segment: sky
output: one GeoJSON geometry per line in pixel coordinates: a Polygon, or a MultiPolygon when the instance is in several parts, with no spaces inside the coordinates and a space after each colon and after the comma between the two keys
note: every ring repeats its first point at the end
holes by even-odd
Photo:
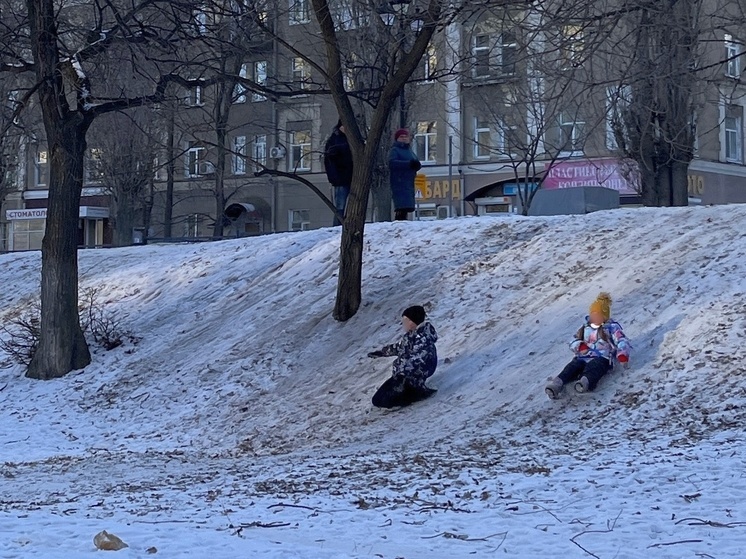
{"type": "MultiPolygon", "coordinates": [[[[23,369],[0,350],[0,558],[78,558],[97,553],[92,538],[104,529],[129,544],[116,557],[207,558],[457,558],[464,557],[733,558],[746,556],[746,455],[742,444],[746,396],[746,230],[746,205],[716,207],[619,209],[579,216],[458,218],[439,221],[379,223],[366,226],[362,306],[345,324],[333,320],[340,228],[196,244],[158,245],[80,251],[81,288],[95,291],[97,302],[127,334],[125,344],[111,351],[92,345],[92,364],[57,380],[26,380],[23,369]],[[590,394],[565,393],[555,402],[545,397],[543,385],[573,357],[567,345],[600,290],[612,293],[614,314],[633,344],[629,370],[616,369],[590,394]],[[439,366],[429,384],[439,390],[434,397],[405,409],[373,409],[369,399],[391,372],[391,359],[369,359],[367,353],[399,338],[403,308],[422,303],[438,333],[439,366]]],[[[32,252],[0,255],[0,324],[8,327],[39,296],[40,254],[32,252]]]]}

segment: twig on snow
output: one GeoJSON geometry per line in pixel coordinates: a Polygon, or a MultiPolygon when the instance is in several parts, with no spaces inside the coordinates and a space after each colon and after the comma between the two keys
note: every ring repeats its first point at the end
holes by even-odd
{"type": "Polygon", "coordinates": [[[271,505],[267,507],[269,509],[281,507],[297,508],[309,510],[314,511],[318,511],[318,509],[317,508],[301,505],[282,503],[282,502],[277,504],[271,505]]]}
{"type": "Polygon", "coordinates": [[[20,442],[24,442],[28,440],[29,440],[30,436],[29,436],[24,439],[8,441],[6,441],[2,444],[11,444],[20,442]]]}
{"type": "Polygon", "coordinates": [[[248,523],[243,523],[236,528],[239,530],[246,528],[251,528],[255,527],[262,528],[271,528],[286,527],[292,524],[288,522],[278,522],[278,521],[266,523],[259,521],[256,521],[248,523]]]}
{"type": "Polygon", "coordinates": [[[577,546],[586,553],[597,559],[601,559],[599,557],[585,548],[575,540],[579,537],[585,534],[594,533],[608,533],[613,531],[615,527],[616,523],[618,519],[622,513],[622,509],[611,523],[608,519],[607,521],[607,530],[586,530],[579,533],[572,537],[570,541],[577,546]]]}
{"type": "Polygon", "coordinates": [[[671,542],[667,542],[652,544],[647,547],[649,548],[653,548],[673,545],[691,543],[700,543],[704,540],[698,539],[693,540],[684,540],[671,542]]]}
{"type": "Polygon", "coordinates": [[[741,526],[746,526],[746,522],[740,522],[722,523],[717,521],[705,520],[693,517],[689,517],[678,520],[675,524],[679,524],[688,521],[694,521],[687,524],[693,526],[701,525],[705,525],[713,527],[730,528],[741,526]]]}
{"type": "Polygon", "coordinates": [[[471,538],[467,535],[463,534],[457,534],[449,532],[442,532],[434,535],[422,537],[422,539],[431,539],[439,537],[443,537],[449,539],[458,539],[458,540],[471,542],[476,541],[486,541],[490,538],[498,536],[503,536],[503,539],[498,547],[498,549],[507,536],[507,532],[497,533],[489,535],[484,537],[476,538],[471,538]]]}

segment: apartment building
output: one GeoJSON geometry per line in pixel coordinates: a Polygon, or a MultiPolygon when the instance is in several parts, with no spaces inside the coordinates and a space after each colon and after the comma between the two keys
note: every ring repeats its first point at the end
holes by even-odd
{"type": "MultiPolygon", "coordinates": [[[[517,14],[480,10],[449,24],[435,38],[393,112],[391,130],[404,122],[412,131],[414,148],[423,164],[417,187],[417,219],[436,219],[459,215],[483,215],[515,212],[520,205],[518,189],[553,188],[598,185],[619,190],[622,202],[639,202],[634,176],[620,156],[613,126],[615,111],[605,90],[625,91],[625,83],[607,83],[590,91],[586,84],[610,72],[594,60],[592,43],[584,26],[563,20],[552,32],[532,34],[537,25],[525,11],[517,14]]],[[[131,240],[214,236],[216,220],[222,225],[221,236],[231,237],[332,226],[333,213],[305,184],[287,177],[254,174],[264,168],[296,174],[332,197],[323,169],[323,146],[339,116],[313,63],[324,65],[324,52],[311,11],[310,0],[283,0],[282,9],[263,8],[262,22],[271,23],[281,41],[259,32],[237,68],[239,76],[261,87],[235,84],[227,120],[218,141],[215,117],[215,87],[195,85],[181,88],[172,114],[174,121],[169,150],[157,149],[148,212],[137,212],[131,240]],[[170,212],[170,234],[164,221],[170,212]]],[[[743,34],[715,25],[703,41],[699,65],[713,69],[707,88],[697,89],[691,123],[696,139],[687,177],[691,202],[704,204],[746,202],[746,168],[744,158],[743,34]]],[[[42,142],[27,141],[15,177],[17,190],[6,197],[2,210],[3,251],[39,248],[43,232],[49,158],[42,142]]],[[[79,241],[82,247],[111,244],[111,188],[102,182],[96,160],[106,156],[91,144],[81,207],[79,241]]],[[[355,45],[356,35],[380,15],[364,12],[357,4],[340,0],[333,12],[339,30],[355,45]]],[[[363,58],[365,47],[359,44],[346,53],[345,87],[351,92],[375,64],[363,58]]],[[[400,13],[398,33],[414,30],[415,14],[400,13]]],[[[371,204],[370,220],[391,217],[376,215],[371,204]]],[[[167,137],[167,119],[162,117],[163,137],[167,137]]]]}

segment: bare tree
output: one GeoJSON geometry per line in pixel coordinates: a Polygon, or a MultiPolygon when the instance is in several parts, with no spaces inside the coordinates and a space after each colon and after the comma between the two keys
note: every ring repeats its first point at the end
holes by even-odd
{"type": "Polygon", "coordinates": [[[190,6],[148,1],[121,6],[115,4],[58,6],[53,0],[26,0],[24,14],[21,6],[14,6],[12,26],[4,31],[3,56],[0,73],[27,72],[34,76],[36,93],[43,120],[50,163],[48,214],[45,235],[42,243],[41,332],[39,347],[27,370],[27,376],[42,379],[58,377],[90,363],[90,353],[80,325],[78,310],[77,226],[79,200],[81,196],[88,131],[95,118],[104,114],[159,101],[164,98],[167,84],[180,79],[172,64],[165,74],[156,71],[159,52],[172,60],[177,59],[180,16],[190,14],[190,6]],[[128,74],[138,76],[138,80],[126,79],[128,74]]]}
{"type": "MultiPolygon", "coordinates": [[[[436,30],[444,25],[447,17],[446,2],[439,0],[431,0],[422,4],[418,16],[423,25],[413,35],[409,50],[402,48],[402,37],[387,35],[386,29],[379,29],[379,36],[388,38],[380,45],[379,58],[366,64],[375,69],[378,89],[366,135],[360,127],[344,82],[344,68],[342,63],[340,31],[333,18],[328,0],[312,0],[313,10],[320,29],[325,49],[323,64],[311,61],[325,78],[333,99],[345,127],[353,156],[354,168],[351,189],[342,230],[338,282],[334,313],[336,320],[346,321],[356,313],[361,303],[363,237],[370,184],[380,144],[386,129],[390,113],[402,89],[417,67],[436,30]]],[[[372,23],[382,25],[376,14],[368,12],[372,23]]]]}
{"type": "Polygon", "coordinates": [[[152,194],[151,189],[156,163],[154,154],[158,145],[158,132],[151,128],[153,110],[144,108],[126,113],[114,113],[102,116],[92,126],[89,143],[92,147],[93,157],[89,157],[88,177],[99,179],[110,196],[111,220],[113,224],[113,245],[122,246],[132,244],[133,227],[142,221],[137,216],[141,215],[143,224],[152,206],[152,194]]]}

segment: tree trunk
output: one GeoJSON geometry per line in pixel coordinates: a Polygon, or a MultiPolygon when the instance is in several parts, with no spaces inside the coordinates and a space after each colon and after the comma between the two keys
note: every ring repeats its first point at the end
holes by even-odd
{"type": "Polygon", "coordinates": [[[174,143],[175,141],[175,110],[173,106],[168,115],[167,132],[167,142],[166,187],[164,205],[164,214],[163,237],[168,239],[172,237],[173,206],[174,200],[175,149],[174,143]]]}
{"type": "Polygon", "coordinates": [[[216,130],[216,145],[215,186],[214,196],[215,200],[215,220],[213,228],[213,239],[219,239],[223,237],[224,229],[225,195],[225,184],[224,186],[227,150],[225,145],[226,139],[226,128],[224,124],[218,123],[216,130]]]}
{"type": "Polygon", "coordinates": [[[342,228],[338,284],[333,317],[339,321],[345,321],[354,316],[361,304],[362,282],[362,260],[364,231],[368,198],[368,191],[367,187],[371,172],[369,166],[357,165],[354,168],[350,195],[347,202],[345,219],[342,228]]]}
{"type": "Polygon", "coordinates": [[[390,184],[390,174],[388,168],[388,155],[389,147],[382,142],[376,157],[375,167],[371,179],[372,202],[375,215],[375,221],[382,222],[386,222],[391,221],[392,195],[390,184]]]}
{"type": "Polygon", "coordinates": [[[45,233],[42,243],[41,315],[39,344],[26,372],[27,377],[39,379],[49,379],[63,376],[72,370],[83,368],[91,362],[91,356],[80,325],[78,309],[78,267],[77,256],[79,209],[82,186],[87,131],[92,120],[77,111],[71,111],[66,95],[57,41],[57,30],[55,24],[55,2],[51,0],[28,0],[27,4],[31,31],[31,41],[38,85],[38,93],[50,156],[50,173],[48,207],[45,233]]]}
{"type": "Polygon", "coordinates": [[[112,206],[114,218],[113,244],[116,246],[128,246],[132,244],[132,236],[135,219],[136,210],[135,208],[137,196],[127,189],[122,189],[118,193],[115,187],[113,197],[112,206]]]}
{"type": "Polygon", "coordinates": [[[63,376],[72,370],[84,368],[92,359],[81,328],[78,310],[78,267],[77,254],[79,211],[84,163],[86,125],[80,116],[74,113],[63,122],[48,114],[48,104],[42,103],[44,113],[50,159],[50,176],[48,208],[45,233],[42,244],[41,317],[39,344],[26,373],[27,377],[38,379],[49,379],[63,376]]]}

